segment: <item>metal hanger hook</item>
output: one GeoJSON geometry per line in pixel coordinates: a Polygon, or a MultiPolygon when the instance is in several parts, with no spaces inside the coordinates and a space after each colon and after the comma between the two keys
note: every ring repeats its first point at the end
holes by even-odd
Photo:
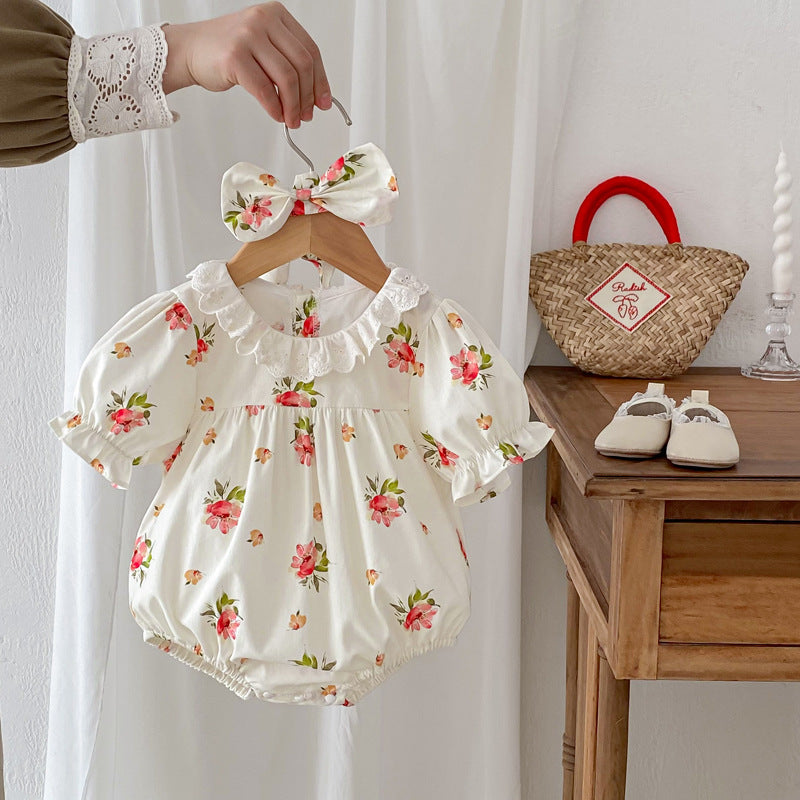
{"type": "MultiPolygon", "coordinates": [[[[291,138],[288,127],[284,122],[284,132],[286,140],[290,146],[305,162],[309,166],[310,171],[315,172],[314,166],[312,162],[308,157],[295,143],[291,138]]],[[[332,102],[339,110],[343,117],[345,123],[348,127],[352,125],[352,121],[349,115],[337,98],[331,97],[332,102]]]]}

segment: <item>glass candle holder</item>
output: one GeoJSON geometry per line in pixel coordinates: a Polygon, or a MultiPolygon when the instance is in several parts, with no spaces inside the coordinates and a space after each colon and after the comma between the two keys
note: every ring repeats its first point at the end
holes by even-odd
{"type": "Polygon", "coordinates": [[[800,380],[800,365],[792,359],[787,350],[785,339],[789,334],[791,329],[787,319],[792,310],[792,304],[795,297],[795,293],[778,293],[772,292],[767,295],[770,302],[766,312],[769,317],[766,332],[769,339],[767,348],[759,361],[741,368],[742,375],[765,380],[800,380]]]}

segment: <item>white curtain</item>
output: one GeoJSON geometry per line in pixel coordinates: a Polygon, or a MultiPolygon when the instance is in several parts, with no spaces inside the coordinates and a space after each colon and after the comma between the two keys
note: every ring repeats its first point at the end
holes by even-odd
{"type": "MultiPolygon", "coordinates": [[[[415,659],[354,708],[311,708],[242,701],[214,681],[144,644],[127,608],[127,565],[136,529],[158,485],[158,468],[141,467],[129,492],[115,490],[66,449],[63,458],[51,697],[45,800],[156,800],[242,796],[257,798],[309,797],[324,800],[432,798],[513,800],[520,797],[520,626],[521,474],[493,501],[463,510],[473,577],[473,613],[456,646],[415,659]]],[[[334,3],[285,3],[321,46],[334,93],[349,110],[355,124],[348,130],[335,110],[319,113],[294,136],[320,168],[352,146],[373,140],[388,153],[401,193],[394,220],[386,229],[368,231],[384,257],[416,271],[439,295],[453,297],[474,312],[521,375],[531,356],[538,328],[527,299],[528,260],[534,205],[534,179],[545,181],[555,143],[572,35],[569,13],[580,0],[509,0],[505,3],[338,1],[334,3]]],[[[70,407],[78,368],[93,342],[132,305],[156,291],[181,283],[196,262],[232,255],[237,247],[218,216],[220,175],[233,161],[250,160],[287,180],[306,168],[286,146],[281,129],[240,88],[220,96],[192,89],[169,98],[182,119],[170,130],[89,142],[71,153],[64,407],[70,407]]],[[[82,36],[156,22],[206,18],[238,9],[241,2],[74,0],[72,22],[82,36]]],[[[292,265],[292,280],[313,280],[309,264],[292,265]]]]}

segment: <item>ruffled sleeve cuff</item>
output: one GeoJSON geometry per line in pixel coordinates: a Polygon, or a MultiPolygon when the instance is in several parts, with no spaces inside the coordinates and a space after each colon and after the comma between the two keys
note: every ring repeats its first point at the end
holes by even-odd
{"type": "Polygon", "coordinates": [[[169,109],[162,86],[163,75],[167,60],[167,42],[161,25],[151,25],[123,32],[85,38],[76,35],[72,38],[69,57],[67,89],[70,131],[75,142],[131,131],[162,128],[172,125],[179,117],[169,109]]]}
{"type": "Polygon", "coordinates": [[[554,429],[541,422],[529,420],[499,439],[496,443],[477,452],[468,458],[462,456],[456,463],[451,483],[452,498],[455,505],[464,506],[487,500],[509,487],[511,482],[508,472],[509,466],[534,457],[542,451],[554,433],[554,429]]]}
{"type": "Polygon", "coordinates": [[[81,420],[81,415],[73,410],[68,410],[48,421],[50,426],[63,443],[89,464],[116,488],[128,489],[134,460],[123,452],[110,440],[106,434],[81,420]]]}

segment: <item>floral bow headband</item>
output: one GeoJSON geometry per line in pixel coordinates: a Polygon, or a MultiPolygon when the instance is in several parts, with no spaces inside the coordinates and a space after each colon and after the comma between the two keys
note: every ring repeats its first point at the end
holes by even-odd
{"type": "Polygon", "coordinates": [[[273,176],[254,164],[240,161],[225,172],[221,192],[221,208],[224,221],[238,240],[248,242],[264,238],[278,230],[289,216],[328,212],[363,226],[381,225],[391,220],[391,205],[397,197],[397,183],[391,167],[382,151],[374,143],[368,143],[349,151],[332,163],[320,177],[314,170],[296,176],[292,188],[285,188],[273,176]]]}

